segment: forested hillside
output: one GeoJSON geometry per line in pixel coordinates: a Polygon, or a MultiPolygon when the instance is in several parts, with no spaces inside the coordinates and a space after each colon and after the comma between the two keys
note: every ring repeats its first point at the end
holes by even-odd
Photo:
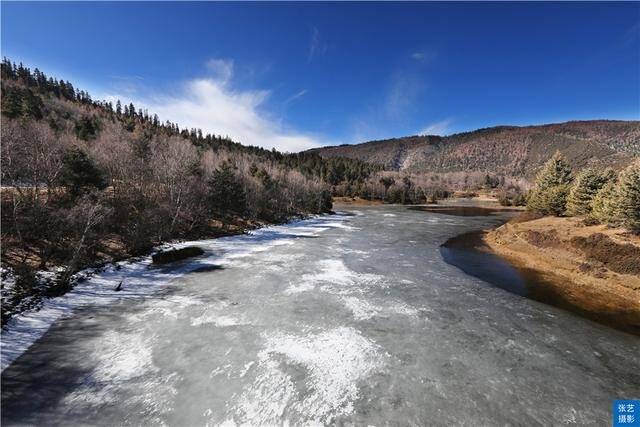
{"type": "Polygon", "coordinates": [[[475,173],[526,179],[531,181],[552,152],[559,151],[578,169],[589,166],[600,167],[611,166],[618,169],[628,164],[640,154],[640,121],[576,121],[550,125],[521,127],[507,126],[488,128],[444,137],[436,136],[415,136],[332,147],[324,147],[310,151],[328,158],[336,156],[352,158],[383,165],[387,168],[414,174],[429,173],[452,174],[475,173]]]}
{"type": "MultiPolygon", "coordinates": [[[[362,181],[378,168],[350,159],[324,159],[313,153],[287,154],[242,145],[227,138],[202,133],[200,129],[181,129],[176,123],[161,122],[158,116],[130,105],[92,100],[89,94],[76,88],[68,81],[58,80],[5,59],[2,64],[2,112],[1,145],[2,167],[2,265],[17,272],[19,295],[37,295],[35,275],[37,270],[56,268],[55,288],[64,290],[69,284],[69,279],[78,269],[90,264],[144,253],[159,243],[178,238],[193,238],[239,232],[262,223],[280,222],[297,215],[326,212],[331,209],[331,185],[362,181]]],[[[11,315],[10,304],[3,297],[3,315],[11,315]]]]}

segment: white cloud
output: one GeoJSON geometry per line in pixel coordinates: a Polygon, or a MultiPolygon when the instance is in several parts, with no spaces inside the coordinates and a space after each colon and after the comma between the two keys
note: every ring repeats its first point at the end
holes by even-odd
{"type": "Polygon", "coordinates": [[[416,60],[421,60],[425,59],[426,56],[425,53],[421,52],[416,52],[412,54],[411,57],[416,60]]]}
{"type": "Polygon", "coordinates": [[[432,123],[428,125],[417,134],[421,135],[442,135],[446,134],[452,122],[451,118],[441,121],[432,123]]]}
{"type": "MultiPolygon", "coordinates": [[[[157,113],[162,121],[169,120],[177,124],[182,128],[200,128],[206,133],[227,136],[245,145],[254,145],[270,149],[274,148],[284,152],[295,152],[320,146],[321,142],[313,136],[285,128],[279,119],[263,112],[262,108],[270,93],[266,90],[235,90],[230,84],[233,74],[233,61],[216,59],[208,61],[207,66],[216,76],[187,81],[179,92],[173,95],[155,94],[132,99],[124,94],[113,94],[104,98],[113,101],[118,98],[125,102],[134,102],[137,108],[147,109],[150,114],[157,113]]],[[[304,95],[304,90],[294,95],[290,100],[304,95]]]]}

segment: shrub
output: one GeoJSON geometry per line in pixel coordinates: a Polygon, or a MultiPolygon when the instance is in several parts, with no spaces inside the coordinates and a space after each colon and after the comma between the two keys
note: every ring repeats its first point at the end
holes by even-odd
{"type": "Polygon", "coordinates": [[[527,202],[526,196],[524,194],[520,193],[518,193],[512,200],[512,205],[515,206],[525,206],[527,202]]]}
{"type": "Polygon", "coordinates": [[[498,197],[498,201],[501,206],[512,206],[512,201],[510,197],[505,193],[500,193],[498,197]]]}
{"type": "Polygon", "coordinates": [[[621,274],[629,274],[640,275],[640,248],[631,244],[623,244],[617,243],[608,236],[600,233],[596,233],[586,237],[576,236],[571,239],[571,244],[582,251],[588,258],[602,263],[611,270],[621,274]]]}
{"type": "Polygon", "coordinates": [[[523,206],[527,203],[525,195],[520,192],[519,190],[515,192],[511,191],[506,191],[502,190],[498,195],[498,201],[500,205],[505,206],[523,206]]]}

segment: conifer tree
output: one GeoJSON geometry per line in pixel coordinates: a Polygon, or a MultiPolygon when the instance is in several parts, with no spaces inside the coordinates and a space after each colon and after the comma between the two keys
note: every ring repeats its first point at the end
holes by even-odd
{"type": "Polygon", "coordinates": [[[72,197],[77,197],[85,190],[91,188],[104,189],[107,185],[104,175],[93,160],[85,152],[78,148],[73,148],[64,156],[61,177],[61,183],[68,188],[68,190],[72,197]]]}
{"type": "Polygon", "coordinates": [[[636,162],[625,169],[620,175],[617,191],[618,210],[620,217],[621,225],[629,229],[635,233],[640,233],[640,162],[636,162]]]}
{"type": "Polygon", "coordinates": [[[557,151],[550,160],[546,162],[539,174],[537,176],[535,186],[528,199],[527,208],[532,211],[538,212],[547,215],[561,215],[565,212],[567,197],[572,180],[570,167],[559,151],[557,151]]]}
{"type": "Polygon", "coordinates": [[[243,186],[241,182],[236,175],[234,169],[228,162],[224,162],[213,174],[209,182],[209,205],[217,212],[226,215],[231,213],[234,214],[242,214],[246,208],[246,197],[243,186]]]}
{"type": "Polygon", "coordinates": [[[567,199],[567,214],[571,216],[588,215],[591,211],[591,202],[597,193],[612,177],[612,171],[602,172],[596,170],[592,168],[586,168],[578,174],[569,192],[567,199]]]}
{"type": "Polygon", "coordinates": [[[2,96],[2,114],[6,116],[11,118],[15,118],[21,115],[22,111],[22,97],[19,90],[10,87],[3,91],[2,96]]]}
{"type": "Polygon", "coordinates": [[[611,180],[604,185],[596,194],[592,200],[590,218],[602,224],[615,225],[619,223],[617,191],[617,186],[615,180],[611,180]]]}

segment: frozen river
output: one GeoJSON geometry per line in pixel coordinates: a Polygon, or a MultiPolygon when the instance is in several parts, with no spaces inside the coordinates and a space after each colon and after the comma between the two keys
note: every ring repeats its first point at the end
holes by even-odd
{"type": "MultiPolygon", "coordinates": [[[[177,267],[182,273],[142,298],[113,297],[108,304],[85,304],[57,319],[47,333],[2,373],[2,425],[161,425],[184,426],[235,424],[255,425],[329,423],[365,425],[464,425],[609,424],[612,399],[640,397],[640,339],[490,285],[444,262],[438,247],[450,237],[497,223],[496,217],[458,217],[394,207],[349,208],[350,214],[329,216],[259,231],[252,235],[206,242],[207,257],[177,267]]],[[[153,273],[142,279],[153,282],[153,273]]]]}

